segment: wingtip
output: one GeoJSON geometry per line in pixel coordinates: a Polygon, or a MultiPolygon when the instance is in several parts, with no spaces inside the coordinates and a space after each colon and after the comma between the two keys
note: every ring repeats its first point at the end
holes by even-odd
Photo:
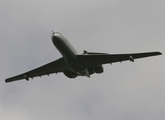
{"type": "Polygon", "coordinates": [[[157,52],[158,55],[162,55],[162,53],[161,52],[157,52]]]}
{"type": "Polygon", "coordinates": [[[8,81],[9,80],[5,79],[5,83],[8,83],[8,81]]]}
{"type": "Polygon", "coordinates": [[[5,81],[5,83],[7,83],[11,82],[11,80],[10,82],[7,78],[5,81]]]}
{"type": "Polygon", "coordinates": [[[9,79],[5,79],[5,83],[14,82],[9,79]]]}
{"type": "Polygon", "coordinates": [[[158,51],[154,51],[156,52],[150,52],[154,55],[162,55],[162,53],[158,51]]]}

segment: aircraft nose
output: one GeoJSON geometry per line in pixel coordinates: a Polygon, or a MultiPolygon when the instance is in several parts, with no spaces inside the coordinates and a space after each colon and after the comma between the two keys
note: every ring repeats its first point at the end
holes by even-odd
{"type": "Polygon", "coordinates": [[[59,36],[60,38],[60,33],[56,32],[53,32],[51,38],[52,36],[52,40],[54,40],[58,38],[59,36]]]}
{"type": "Polygon", "coordinates": [[[60,34],[53,33],[52,36],[52,41],[55,46],[56,46],[60,43],[62,42],[60,36],[60,34]]]}
{"type": "Polygon", "coordinates": [[[52,40],[56,37],[54,33],[53,33],[51,37],[52,39],[52,40]]]}
{"type": "Polygon", "coordinates": [[[55,34],[52,34],[51,39],[52,37],[52,41],[55,45],[55,42],[57,38],[55,34]]]}

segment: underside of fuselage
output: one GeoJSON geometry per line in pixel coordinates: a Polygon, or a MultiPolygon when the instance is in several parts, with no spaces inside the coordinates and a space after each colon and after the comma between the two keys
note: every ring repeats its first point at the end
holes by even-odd
{"type": "Polygon", "coordinates": [[[71,78],[75,78],[77,76],[85,76],[90,77],[90,75],[87,69],[88,68],[83,67],[80,63],[76,57],[76,53],[77,55],[78,53],[75,49],[65,37],[60,33],[53,33],[52,36],[52,41],[54,45],[62,55],[66,64],[70,69],[71,70],[64,70],[63,74],[64,73],[65,75],[69,75],[67,77],[69,76],[71,78]]]}

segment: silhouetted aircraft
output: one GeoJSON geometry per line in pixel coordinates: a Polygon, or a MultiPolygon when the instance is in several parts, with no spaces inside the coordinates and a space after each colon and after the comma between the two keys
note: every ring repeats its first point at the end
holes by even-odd
{"type": "Polygon", "coordinates": [[[33,78],[38,76],[49,75],[49,74],[63,72],[65,76],[66,76],[69,78],[75,78],[78,76],[85,76],[90,77],[91,74],[98,73],[103,73],[103,64],[118,62],[129,60],[133,62],[134,62],[134,59],[142,58],[147,57],[159,55],[161,55],[161,53],[159,52],[149,52],[143,53],[123,54],[110,54],[104,53],[86,52],[88,51],[84,50],[83,54],[78,54],[78,53],[66,38],[61,33],[57,32],[53,32],[52,35],[52,41],[55,46],[59,51],[62,55],[63,57],[60,58],[52,62],[42,66],[35,69],[16,76],[6,79],[5,82],[10,82],[19,80],[24,79],[29,80],[29,78],[33,78]]]}

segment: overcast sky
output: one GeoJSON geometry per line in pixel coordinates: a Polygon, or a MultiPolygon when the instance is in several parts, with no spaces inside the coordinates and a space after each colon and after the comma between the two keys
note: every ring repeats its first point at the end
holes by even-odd
{"type": "Polygon", "coordinates": [[[136,60],[132,63],[128,61],[127,62],[104,65],[104,73],[100,75],[96,74],[92,75],[90,79],[86,77],[81,77],[71,80],[61,73],[48,76],[38,77],[28,82],[24,80],[7,84],[3,81],[7,78],[30,70],[55,60],[62,56],[53,45],[51,39],[52,30],[63,33],[77,50],[80,54],[85,50],[95,52],[104,52],[113,54],[155,51],[159,51],[165,54],[165,0],[78,0],[29,0],[0,0],[0,70],[1,74],[0,79],[0,120],[165,120],[165,59],[164,55],[136,60]]]}

